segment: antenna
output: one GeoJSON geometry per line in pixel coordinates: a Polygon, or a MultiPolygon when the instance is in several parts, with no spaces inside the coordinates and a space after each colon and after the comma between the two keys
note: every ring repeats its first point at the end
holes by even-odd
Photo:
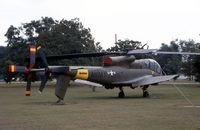
{"type": "Polygon", "coordinates": [[[117,43],[117,34],[115,34],[115,43],[117,43]]]}

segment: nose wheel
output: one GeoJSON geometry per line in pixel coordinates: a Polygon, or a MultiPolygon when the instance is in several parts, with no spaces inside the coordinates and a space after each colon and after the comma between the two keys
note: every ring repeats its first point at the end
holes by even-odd
{"type": "Polygon", "coordinates": [[[118,95],[119,98],[124,98],[125,96],[124,92],[122,87],[119,87],[120,91],[118,95]]]}

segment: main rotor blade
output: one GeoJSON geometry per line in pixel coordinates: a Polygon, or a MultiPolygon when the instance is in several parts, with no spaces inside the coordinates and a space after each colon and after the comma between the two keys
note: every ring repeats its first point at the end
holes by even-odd
{"type": "MultiPolygon", "coordinates": [[[[43,49],[40,47],[38,47],[38,51],[39,59],[40,57],[43,63],[43,65],[46,69],[48,67],[48,63],[46,57],[46,56],[43,49]]],[[[38,57],[37,56],[37,58],[38,58],[38,57]]]]}
{"type": "Polygon", "coordinates": [[[43,74],[41,78],[41,83],[39,89],[40,93],[42,93],[43,89],[44,89],[49,77],[50,73],[49,72],[45,72],[44,76],[43,74]]]}
{"type": "Polygon", "coordinates": [[[127,53],[127,55],[142,54],[147,54],[162,55],[200,55],[200,53],[193,52],[195,53],[191,52],[172,52],[164,51],[160,51],[156,49],[139,49],[137,50],[132,50],[127,53]]]}
{"type": "MultiPolygon", "coordinates": [[[[42,60],[46,67],[47,64],[48,65],[47,59],[48,60],[58,60],[65,59],[82,58],[95,57],[99,57],[109,55],[126,55],[143,54],[151,54],[158,55],[156,54],[169,55],[200,55],[200,53],[184,52],[174,52],[160,51],[156,49],[138,49],[134,50],[131,50],[127,52],[99,52],[83,53],[75,53],[69,54],[57,55],[53,55],[45,56],[44,51],[42,51],[38,50],[38,52],[40,56],[36,56],[37,61],[38,60],[42,60]]],[[[29,59],[28,57],[26,60],[29,59]]]]}
{"type": "MultiPolygon", "coordinates": [[[[46,59],[49,60],[56,60],[67,59],[80,58],[95,57],[99,57],[109,55],[118,55],[127,54],[123,52],[92,52],[90,53],[76,53],[68,54],[58,55],[46,56],[46,59]]],[[[40,59],[38,56],[37,59],[40,59]]]]}
{"type": "Polygon", "coordinates": [[[158,54],[163,55],[200,55],[200,53],[197,53],[193,52],[195,53],[189,52],[172,52],[162,51],[158,51],[153,53],[156,55],[158,54]]]}
{"type": "Polygon", "coordinates": [[[140,54],[151,54],[156,51],[158,50],[154,49],[135,49],[137,50],[132,50],[128,51],[127,55],[140,54]]]}

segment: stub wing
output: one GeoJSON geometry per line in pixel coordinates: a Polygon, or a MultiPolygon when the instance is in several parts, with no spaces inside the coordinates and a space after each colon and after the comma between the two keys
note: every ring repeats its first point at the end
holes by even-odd
{"type": "Polygon", "coordinates": [[[102,87],[102,85],[97,83],[92,82],[84,80],[77,79],[73,82],[78,83],[90,86],[97,87],[102,87]]]}
{"type": "Polygon", "coordinates": [[[177,75],[173,75],[159,76],[155,76],[155,77],[151,75],[146,75],[148,76],[144,76],[136,79],[126,81],[118,82],[113,83],[116,84],[132,84],[132,86],[136,86],[149,85],[158,83],[171,80],[174,79],[175,79],[179,76],[177,75]]]}

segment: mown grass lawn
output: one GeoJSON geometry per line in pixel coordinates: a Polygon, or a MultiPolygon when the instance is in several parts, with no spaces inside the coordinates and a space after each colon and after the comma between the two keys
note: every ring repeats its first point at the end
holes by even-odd
{"type": "MultiPolygon", "coordinates": [[[[134,90],[125,87],[126,98],[122,99],[117,99],[118,89],[108,90],[101,88],[97,88],[96,92],[92,92],[88,86],[72,85],[68,90],[65,100],[65,105],[56,105],[53,103],[57,100],[54,94],[54,83],[49,84],[42,95],[37,94],[37,83],[33,85],[31,97],[24,97],[24,84],[6,84],[2,83],[0,86],[0,130],[25,130],[29,129],[40,130],[46,130],[50,129],[55,130],[131,130],[135,129],[139,130],[158,129],[169,129],[167,130],[176,129],[178,130],[183,129],[185,130],[190,129],[200,129],[200,108],[196,107],[185,107],[190,105],[172,85],[166,85],[152,86],[149,88],[150,94],[150,98],[142,98],[142,92],[139,88],[134,90]]],[[[195,106],[200,106],[200,85],[188,85],[190,84],[182,85],[180,84],[176,85],[195,106]]]]}

